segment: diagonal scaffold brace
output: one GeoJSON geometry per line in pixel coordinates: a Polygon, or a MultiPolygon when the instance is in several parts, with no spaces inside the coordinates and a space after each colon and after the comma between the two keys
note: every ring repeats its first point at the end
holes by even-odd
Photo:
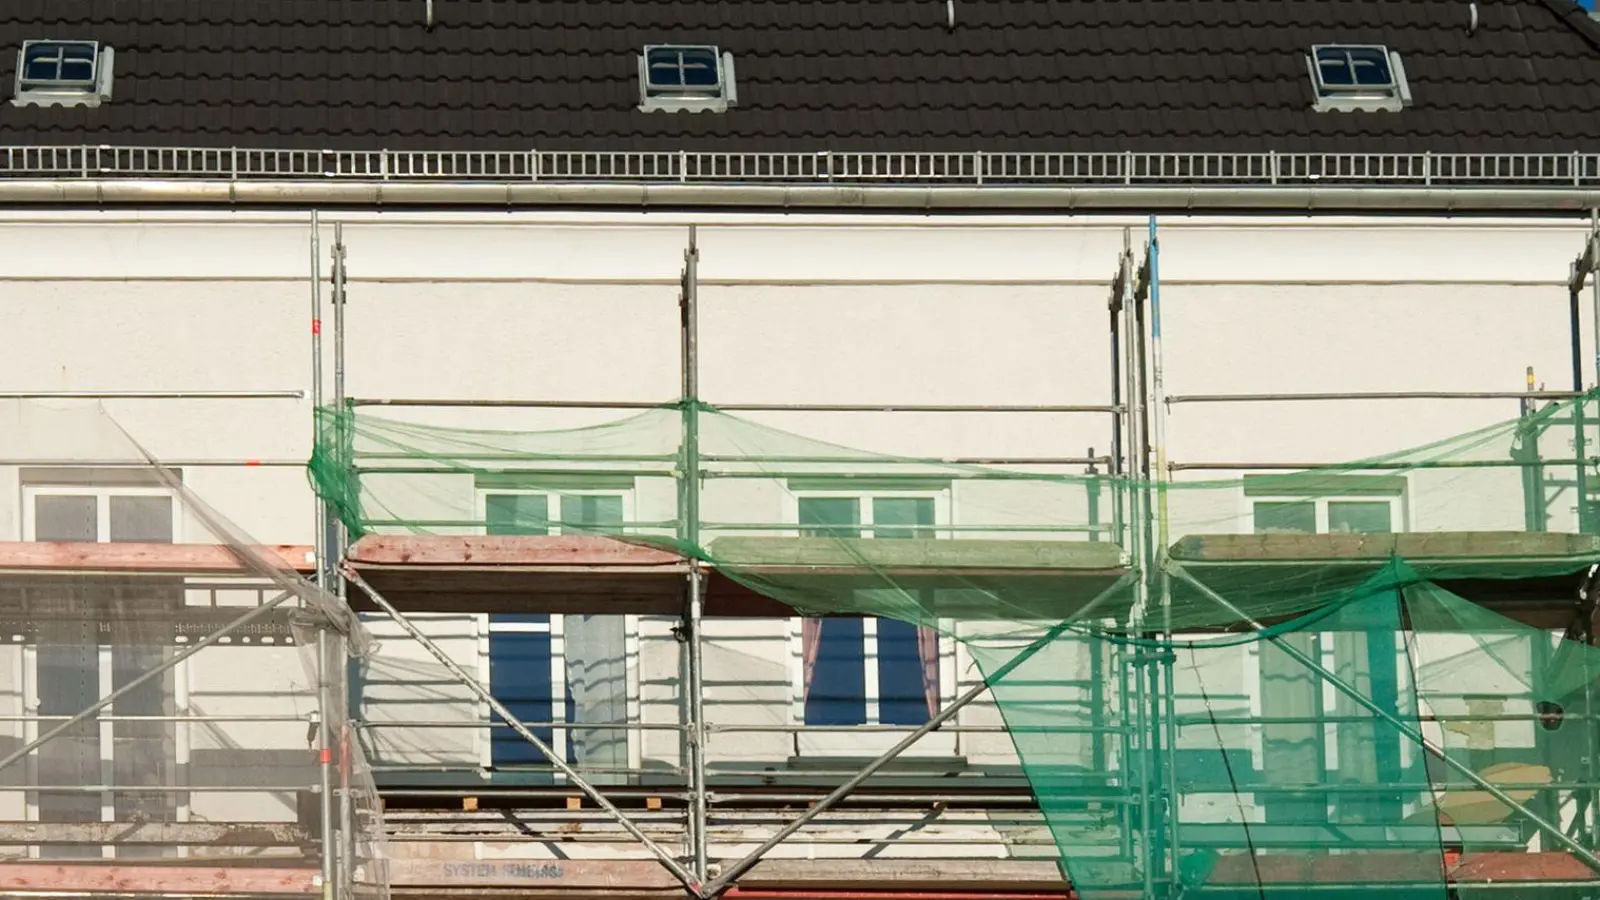
{"type": "Polygon", "coordinates": [[[348,565],[342,565],[341,571],[346,580],[358,589],[416,641],[460,683],[486,704],[513,730],[542,753],[555,769],[568,778],[572,784],[592,800],[647,850],[682,883],[692,897],[706,898],[700,882],[673,855],[643,832],[637,824],[536,735],[475,678],[453,660],[432,640],[348,565]]]}
{"type": "MultiPolygon", "coordinates": [[[[1536,813],[1463,763],[1447,754],[1445,750],[1392,712],[1386,709],[1290,643],[1282,640],[1277,634],[1267,637],[1272,644],[1372,714],[1394,728],[1405,737],[1496,800],[1523,817],[1595,872],[1600,874],[1600,858],[1557,826],[1536,813]]],[[[1263,625],[1177,564],[1168,562],[1167,571],[1194,588],[1210,600],[1258,630],[1264,629],[1263,625]]]]}

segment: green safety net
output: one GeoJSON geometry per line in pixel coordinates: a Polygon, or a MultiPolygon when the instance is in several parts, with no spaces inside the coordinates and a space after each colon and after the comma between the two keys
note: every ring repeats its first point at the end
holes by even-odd
{"type": "Polygon", "coordinates": [[[1341,465],[1209,480],[1140,479],[1116,474],[1131,464],[1110,458],[1070,472],[1057,465],[987,467],[853,450],[699,404],[670,404],[611,421],[519,430],[471,430],[350,410],[322,410],[312,480],[354,535],[598,535],[670,549],[808,617],[893,619],[958,640],[982,672],[1072,883],[1081,896],[1287,896],[1307,890],[1423,897],[1498,891],[1519,870],[1487,866],[1485,853],[1566,854],[1525,897],[1589,879],[1597,778],[1590,687],[1600,665],[1588,643],[1580,588],[1600,553],[1589,505],[1597,398],[1525,407],[1515,418],[1417,448],[1341,465]]]}

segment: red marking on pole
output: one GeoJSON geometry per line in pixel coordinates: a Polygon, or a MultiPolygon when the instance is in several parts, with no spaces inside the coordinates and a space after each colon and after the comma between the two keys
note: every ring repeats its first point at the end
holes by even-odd
{"type": "Polygon", "coordinates": [[[320,335],[321,331],[321,322],[320,318],[314,318],[312,324],[312,333],[315,335],[320,335]]]}
{"type": "Polygon", "coordinates": [[[245,466],[250,467],[257,467],[261,465],[261,461],[253,459],[245,460],[245,466]]]}
{"type": "Polygon", "coordinates": [[[325,747],[321,749],[320,756],[320,761],[322,765],[327,765],[331,763],[331,748],[325,747]]]}

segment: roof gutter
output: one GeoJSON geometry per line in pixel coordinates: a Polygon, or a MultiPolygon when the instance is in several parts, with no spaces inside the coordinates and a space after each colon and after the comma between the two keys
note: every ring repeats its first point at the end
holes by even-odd
{"type": "Polygon", "coordinates": [[[622,209],[660,209],[713,207],[829,211],[1137,211],[1287,210],[1313,212],[1496,212],[1583,213],[1600,206],[1600,189],[1570,187],[1242,186],[1140,186],[1118,185],[1040,186],[759,185],[669,182],[559,182],[357,181],[93,179],[0,179],[0,205],[132,206],[407,207],[510,208],[591,207],[622,209]]]}

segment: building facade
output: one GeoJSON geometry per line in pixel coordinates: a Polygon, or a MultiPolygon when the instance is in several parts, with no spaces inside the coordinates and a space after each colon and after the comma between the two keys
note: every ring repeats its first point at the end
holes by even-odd
{"type": "MultiPolygon", "coordinates": [[[[967,634],[946,623],[868,616],[799,617],[769,606],[738,616],[620,609],[620,598],[519,585],[485,611],[439,587],[411,623],[363,613],[380,647],[347,666],[313,611],[273,607],[275,590],[342,611],[341,540],[306,476],[326,407],[350,401],[359,421],[412,423],[391,456],[415,463],[433,427],[513,446],[608,423],[632,436],[684,398],[726,411],[747,437],[872,456],[866,470],[784,469],[707,481],[698,518],[732,537],[871,539],[1061,536],[1074,546],[1136,531],[1093,479],[1126,473],[1150,424],[1152,479],[1163,483],[1161,547],[1196,536],[1354,535],[1354,545],[1423,534],[1594,534],[1585,421],[1478,470],[1407,471],[1390,456],[1322,493],[1272,476],[1473,436],[1600,382],[1596,221],[1600,200],[1600,25],[1570,0],[1321,4],[997,2],[835,4],[376,2],[141,6],[19,0],[0,23],[7,137],[0,149],[0,314],[12,339],[0,362],[0,836],[0,892],[348,894],[352,854],[387,888],[604,895],[814,889],[1066,892],[1060,847],[1001,714],[967,634]],[[902,738],[961,709],[749,872],[737,861],[902,738]],[[64,859],[175,861],[184,866],[60,867],[40,882],[41,866],[64,859]],[[618,824],[567,767],[626,804],[632,825],[618,824]],[[330,835],[386,835],[385,849],[332,852],[330,835]],[[923,461],[920,477],[872,477],[891,459],[923,461]],[[221,640],[219,626],[252,607],[263,617],[221,640]],[[267,858],[262,867],[202,865],[212,855],[267,858]],[[1062,476],[1041,491],[993,472],[1062,476]],[[1567,475],[1527,473],[1570,454],[1567,475]],[[115,696],[87,725],[70,717],[115,696]]],[[[681,518],[686,466],[645,476],[534,453],[541,467],[462,466],[436,457],[372,532],[467,539],[661,537],[681,518]]],[[[1251,652],[1206,673],[1205,708],[1277,721],[1221,748],[1175,733],[1171,772],[1234,766],[1280,791],[1181,798],[1192,835],[1301,815],[1290,782],[1359,784],[1408,772],[1421,754],[1402,741],[1381,772],[1356,766],[1359,731],[1307,732],[1304,718],[1354,715],[1348,703],[1251,652]]],[[[1433,700],[1473,719],[1470,752],[1516,756],[1543,746],[1527,720],[1483,725],[1526,698],[1511,684],[1433,700]]],[[[1070,658],[1035,703],[1125,713],[1100,658],[1070,658]]],[[[1052,771],[1111,771],[1130,756],[1092,728],[1060,737],[1044,754],[1052,771]]],[[[1316,659],[1376,684],[1400,649],[1317,637],[1316,659]]],[[[1118,545],[1101,568],[1122,575],[1149,560],[1118,545]]],[[[1483,846],[1527,851],[1533,839],[1507,830],[1483,846]]],[[[1541,587],[1547,612],[1566,600],[1566,582],[1541,587]]],[[[662,430],[654,463],[678,452],[662,430]]]]}
{"type": "MultiPolygon", "coordinates": [[[[867,219],[725,214],[470,214],[320,213],[315,246],[328,304],[333,247],[347,254],[343,378],[350,399],[464,401],[460,408],[371,408],[372,414],[429,424],[517,431],[585,426],[632,414],[613,410],[492,408],[491,401],[672,403],[680,389],[679,290],[691,225],[698,252],[700,398],[712,406],[837,404],[1112,405],[1108,291],[1127,235],[1141,249],[1150,236],[1148,220],[1107,216],[867,219]]],[[[1169,405],[1166,455],[1177,483],[1370,458],[1512,419],[1531,369],[1539,386],[1566,389],[1574,351],[1566,268],[1591,234],[1582,218],[1159,217],[1162,341],[1167,395],[1357,394],[1357,398],[1169,405]],[[1489,392],[1490,398],[1374,399],[1381,392],[1489,392]]],[[[312,443],[313,227],[308,213],[17,212],[6,219],[4,287],[20,342],[4,363],[6,382],[70,408],[72,393],[152,392],[155,397],[101,401],[141,446],[182,473],[183,483],[261,544],[313,544],[317,501],[303,469],[312,443]]],[[[710,777],[724,791],[833,783],[983,679],[962,642],[889,619],[708,619],[703,673],[710,777]]],[[[599,784],[666,791],[682,783],[683,657],[676,616],[584,614],[421,615],[422,628],[599,784]]],[[[156,752],[176,821],[296,821],[295,793],[240,788],[312,784],[302,721],[318,704],[296,646],[217,646],[178,666],[148,712],[285,717],[185,727],[157,751],[120,739],[106,757],[156,752]]],[[[399,630],[376,618],[379,652],[355,673],[354,696],[380,789],[475,792],[562,783],[535,748],[491,721],[490,711],[399,630]]],[[[1111,446],[1111,416],[1094,413],[765,411],[737,414],[806,437],[904,458],[1067,459],[1030,468],[1081,475],[1111,446]]],[[[814,479],[707,491],[731,521],[885,538],[1004,522],[1004,484],[868,484],[814,479]]],[[[191,541],[205,532],[159,486],[77,478],[87,459],[51,458],[50,436],[12,430],[11,508],[0,512],[8,541],[191,541]]],[[[1209,499],[1216,531],[1428,531],[1460,527],[1461,512],[1386,489],[1309,504],[1232,489],[1209,499]]],[[[673,498],[655,479],[576,475],[558,487],[461,482],[493,534],[497,508],[606,527],[670,517],[673,498]]],[[[947,779],[1020,786],[1017,758],[994,705],[979,701],[908,751],[897,782],[926,791],[947,779]]],[[[19,718],[71,710],[78,685],[112,683],[116,652],[52,661],[43,646],[6,647],[12,742],[28,736],[19,718]]],[[[775,856],[1049,855],[980,816],[937,840],[835,845],[797,837],[775,856]]],[[[6,819],[76,822],[69,799],[11,791],[6,819]]],[[[505,852],[539,858],[639,852],[552,840],[505,852]]],[[[1521,499],[1472,513],[1474,528],[1522,529],[1521,499]]],[[[1593,383],[1593,305],[1585,296],[1579,329],[1586,383],[1593,383]]],[[[1549,495],[1553,531],[1576,516],[1576,493],[1556,486],[1549,495]]],[[[95,802],[88,821],[122,815],[95,802]]]]}

